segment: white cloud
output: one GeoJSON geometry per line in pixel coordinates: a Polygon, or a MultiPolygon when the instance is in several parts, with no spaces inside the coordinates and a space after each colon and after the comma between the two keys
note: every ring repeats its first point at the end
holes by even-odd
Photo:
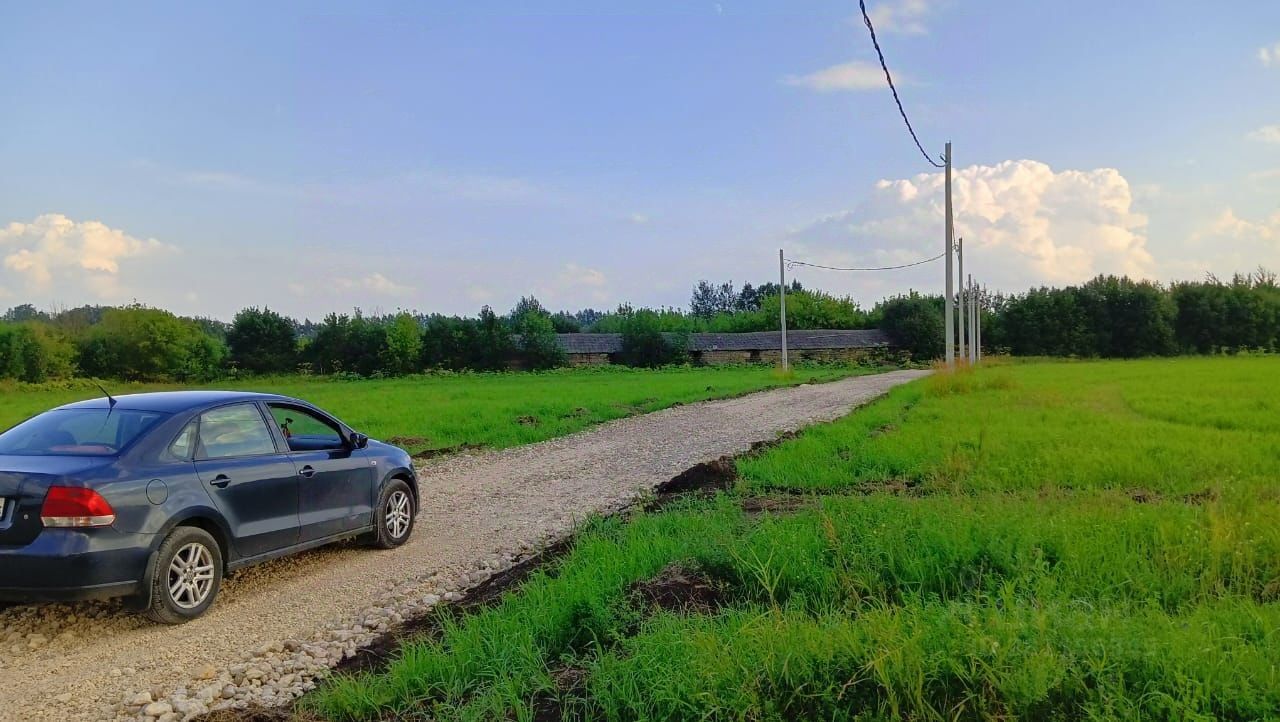
{"type": "Polygon", "coordinates": [[[373,272],[358,278],[337,278],[333,280],[336,287],[345,291],[367,291],[378,295],[395,296],[404,296],[412,293],[413,288],[395,282],[378,272],[373,272]]]}
{"type": "Polygon", "coordinates": [[[1252,221],[1238,217],[1233,208],[1228,207],[1210,223],[1195,234],[1196,240],[1213,239],[1224,239],[1259,242],[1280,241],[1280,212],[1273,214],[1270,218],[1259,221],[1252,221]]]}
{"type": "Polygon", "coordinates": [[[1270,47],[1263,47],[1258,49],[1257,56],[1263,67],[1270,67],[1275,66],[1280,67],[1280,42],[1278,42],[1270,47]]]}
{"type": "MultiPolygon", "coordinates": [[[[807,88],[819,92],[863,91],[887,87],[882,69],[876,64],[860,61],[852,61],[823,69],[807,75],[785,77],[784,82],[789,85],[807,88]]],[[[905,77],[900,76],[895,78],[900,84],[908,81],[905,77]]]]}
{"type": "Polygon", "coordinates": [[[1260,127],[1248,133],[1247,138],[1254,141],[1272,144],[1280,144],[1280,124],[1274,124],[1260,127]]]}
{"type": "Polygon", "coordinates": [[[635,225],[644,225],[650,222],[650,217],[645,214],[636,212],[638,213],[632,213],[626,218],[629,222],[635,225]]]}
{"type": "MultiPolygon", "coordinates": [[[[895,0],[876,5],[869,9],[868,14],[878,32],[909,34],[917,35],[928,33],[924,21],[930,10],[930,0],[895,0]]],[[[861,17],[856,22],[862,24],[861,17]]]]}
{"type": "Polygon", "coordinates": [[[153,239],[138,239],[118,229],[113,229],[98,221],[77,222],[61,214],[52,213],[39,216],[29,223],[14,222],[0,228],[0,253],[3,257],[3,273],[32,290],[45,291],[52,288],[65,288],[71,297],[79,297],[81,288],[88,287],[99,299],[118,300],[125,292],[120,283],[121,263],[173,248],[153,239]]]}
{"type": "Polygon", "coordinates": [[[1260,267],[1275,269],[1280,266],[1280,212],[1273,213],[1270,217],[1254,220],[1239,216],[1233,208],[1227,207],[1212,219],[1203,223],[1191,234],[1186,247],[1188,260],[1169,264],[1172,270],[1181,271],[1175,276],[1184,278],[1197,276],[1212,272],[1225,278],[1234,273],[1260,267]]]}
{"type": "Polygon", "coordinates": [[[600,304],[611,300],[608,278],[602,271],[572,263],[568,263],[563,265],[558,273],[547,283],[536,289],[536,296],[545,303],[555,307],[570,307],[583,304],[600,304]]]}
{"type": "MultiPolygon", "coordinates": [[[[957,236],[965,238],[970,271],[992,286],[1018,291],[1032,285],[1081,282],[1102,272],[1149,277],[1154,261],[1146,246],[1146,217],[1133,209],[1133,194],[1126,179],[1115,169],[1053,171],[1046,163],[1030,160],[1011,160],[988,166],[980,165],[955,170],[953,192],[957,236]]],[[[944,174],[931,172],[906,180],[882,180],[858,207],[820,220],[791,233],[792,257],[834,266],[881,266],[908,263],[942,252],[944,174]]],[[[942,283],[939,262],[890,274],[829,274],[814,280],[825,287],[840,283],[866,301],[912,286],[935,291],[942,283]]]]}

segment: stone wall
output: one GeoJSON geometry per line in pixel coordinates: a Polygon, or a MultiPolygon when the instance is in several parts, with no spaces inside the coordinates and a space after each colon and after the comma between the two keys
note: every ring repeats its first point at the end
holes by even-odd
{"type": "MultiPolygon", "coordinates": [[[[791,350],[788,357],[793,361],[835,362],[871,364],[883,363],[892,364],[901,362],[900,354],[886,347],[867,348],[791,350]]],[[[696,365],[759,363],[775,365],[781,363],[781,352],[777,350],[719,350],[692,352],[689,360],[696,365]]],[[[603,353],[568,354],[568,365],[573,366],[606,365],[619,362],[611,354],[603,353]]]]}
{"type": "Polygon", "coordinates": [[[575,353],[567,355],[568,365],[573,366],[607,365],[611,363],[611,355],[607,353],[575,353]]]}

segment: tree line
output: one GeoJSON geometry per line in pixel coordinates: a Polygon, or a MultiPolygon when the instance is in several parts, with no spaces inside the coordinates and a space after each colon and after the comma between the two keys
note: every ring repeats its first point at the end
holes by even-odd
{"type": "MultiPolygon", "coordinates": [[[[474,317],[398,312],[393,314],[333,313],[318,322],[294,320],[268,308],[243,308],[230,323],[204,318],[189,318],[139,304],[45,312],[26,304],[0,315],[0,378],[36,382],[79,375],[130,380],[202,381],[233,375],[295,373],[390,376],[436,369],[489,371],[509,368],[546,369],[567,362],[556,333],[622,333],[622,362],[641,367],[685,362],[688,333],[765,331],[778,329],[781,298],[777,284],[745,285],[700,281],[693,289],[689,309],[619,307],[613,311],[550,312],[530,296],[502,316],[486,306],[474,317]]],[[[1214,277],[1169,285],[1104,275],[1083,284],[1058,288],[1040,287],[1018,294],[983,294],[983,343],[988,353],[1086,357],[1117,357],[1280,350],[1280,287],[1275,274],[1262,269],[1224,281],[1214,277]]],[[[938,358],[943,346],[942,297],[911,293],[883,300],[868,311],[852,300],[793,284],[786,291],[789,329],[883,329],[918,360],[938,358]]]]}

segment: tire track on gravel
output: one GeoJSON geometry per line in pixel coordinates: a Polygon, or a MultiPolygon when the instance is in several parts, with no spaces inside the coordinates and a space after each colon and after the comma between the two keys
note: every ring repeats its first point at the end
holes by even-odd
{"type": "Polygon", "coordinates": [[[185,718],[219,706],[286,702],[312,685],[311,680],[409,613],[420,613],[443,597],[445,601],[550,540],[570,534],[575,523],[592,514],[613,512],[695,464],[747,450],[752,443],[847,414],[853,408],[927,372],[898,371],[693,404],[611,422],[573,435],[523,447],[436,459],[419,467],[423,504],[412,539],[400,549],[378,552],[346,543],[247,569],[226,582],[216,604],[204,617],[174,628],[153,625],[109,602],[0,608],[0,720],[136,718],[148,711],[164,720],[185,718]]]}

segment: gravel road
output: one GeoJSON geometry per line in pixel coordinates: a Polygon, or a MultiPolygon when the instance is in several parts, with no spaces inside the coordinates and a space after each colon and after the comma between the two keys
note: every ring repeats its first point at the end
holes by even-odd
{"type": "Polygon", "coordinates": [[[420,466],[423,507],[411,542],[393,551],[372,551],[348,543],[247,569],[226,582],[215,606],[202,618],[177,628],[152,625],[108,602],[0,608],[0,720],[62,719],[127,719],[180,720],[215,708],[286,702],[308,689],[332,666],[404,618],[422,613],[435,604],[459,599],[467,589],[552,540],[563,537],[585,516],[618,510],[692,465],[748,449],[753,442],[834,418],[926,372],[898,371],[684,406],[608,423],[574,435],[524,447],[441,458],[420,466]]]}

